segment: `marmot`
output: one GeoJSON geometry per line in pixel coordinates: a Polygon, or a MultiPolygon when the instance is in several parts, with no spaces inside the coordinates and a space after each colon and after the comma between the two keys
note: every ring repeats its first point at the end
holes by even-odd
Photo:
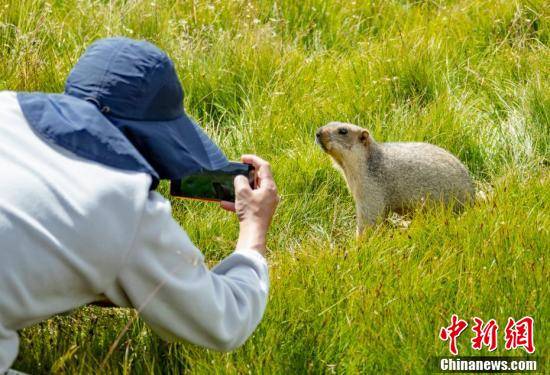
{"type": "Polygon", "coordinates": [[[411,142],[397,143],[377,143],[367,130],[352,124],[336,122],[332,122],[316,130],[316,140],[323,150],[330,155],[338,168],[342,172],[356,203],[357,223],[357,236],[362,233],[366,225],[373,225],[379,217],[384,216],[389,212],[405,213],[427,198],[438,200],[460,207],[475,196],[471,178],[465,166],[452,154],[432,144],[411,142]]]}

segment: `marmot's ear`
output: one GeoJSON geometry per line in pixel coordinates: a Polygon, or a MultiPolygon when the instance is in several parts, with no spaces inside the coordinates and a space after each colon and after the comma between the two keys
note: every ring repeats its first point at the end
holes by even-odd
{"type": "Polygon", "coordinates": [[[366,130],[362,130],[360,137],[360,140],[366,147],[369,143],[369,132],[366,130]]]}

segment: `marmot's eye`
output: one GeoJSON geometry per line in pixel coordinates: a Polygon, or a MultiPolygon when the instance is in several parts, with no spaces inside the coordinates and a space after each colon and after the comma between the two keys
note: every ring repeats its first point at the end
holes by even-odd
{"type": "Polygon", "coordinates": [[[344,135],[348,133],[348,130],[345,128],[339,128],[338,131],[339,134],[344,135]]]}

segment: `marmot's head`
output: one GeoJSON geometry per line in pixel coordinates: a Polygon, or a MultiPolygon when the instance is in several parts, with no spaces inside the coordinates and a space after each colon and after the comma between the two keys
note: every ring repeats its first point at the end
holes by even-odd
{"type": "Polygon", "coordinates": [[[326,125],[318,129],[316,133],[316,141],[326,153],[328,153],[334,160],[340,164],[345,160],[352,160],[360,153],[364,153],[372,140],[367,130],[353,124],[337,122],[331,122],[326,125]]]}

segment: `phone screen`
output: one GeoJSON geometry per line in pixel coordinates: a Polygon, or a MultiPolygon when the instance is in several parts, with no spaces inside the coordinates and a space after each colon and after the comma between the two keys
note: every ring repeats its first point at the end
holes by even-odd
{"type": "Polygon", "coordinates": [[[248,164],[232,162],[225,168],[214,171],[203,171],[190,175],[178,180],[172,180],[170,190],[171,195],[180,197],[197,199],[211,201],[228,201],[235,202],[234,179],[237,175],[243,175],[248,178],[251,188],[254,188],[255,176],[253,166],[248,164]]]}

